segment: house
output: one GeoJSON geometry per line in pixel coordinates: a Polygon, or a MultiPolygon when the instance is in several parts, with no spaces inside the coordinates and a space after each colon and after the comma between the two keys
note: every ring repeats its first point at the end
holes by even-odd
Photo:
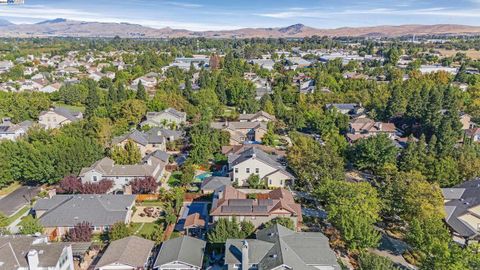
{"type": "Polygon", "coordinates": [[[471,129],[475,127],[475,123],[471,121],[471,116],[468,114],[464,113],[460,115],[460,121],[462,124],[462,130],[466,130],[471,129]]]}
{"type": "Polygon", "coordinates": [[[61,87],[62,85],[59,83],[54,83],[45,86],[39,89],[40,92],[48,93],[52,93],[58,91],[61,87]]]}
{"type": "Polygon", "coordinates": [[[274,65],[275,63],[273,60],[269,59],[252,59],[248,61],[248,62],[253,65],[257,65],[260,67],[268,70],[271,71],[274,69],[274,65]]]}
{"type": "Polygon", "coordinates": [[[213,196],[213,200],[210,215],[215,223],[221,218],[231,219],[235,216],[238,221],[250,221],[257,228],[261,226],[269,221],[278,217],[290,218],[298,229],[302,222],[302,213],[300,204],[296,203],[291,192],[281,188],[276,189],[264,194],[258,194],[256,199],[250,199],[247,194],[230,186],[223,186],[216,190],[213,196]]]}
{"type": "Polygon", "coordinates": [[[254,142],[261,142],[262,138],[266,134],[268,130],[266,122],[227,122],[212,122],[210,126],[214,129],[222,130],[228,132],[230,135],[230,145],[240,145],[245,143],[254,142]]]}
{"type": "Polygon", "coordinates": [[[3,73],[8,72],[14,65],[12,61],[0,61],[0,74],[3,73]]]}
{"type": "Polygon", "coordinates": [[[46,111],[44,111],[39,114],[39,124],[43,125],[47,129],[54,129],[83,119],[83,115],[82,112],[73,112],[65,108],[56,107],[46,111]]]}
{"type": "Polygon", "coordinates": [[[203,258],[205,250],[206,242],[202,240],[188,236],[184,236],[168,240],[163,243],[156,259],[153,269],[156,270],[178,269],[187,270],[201,270],[203,263],[203,258]]]}
{"type": "Polygon", "coordinates": [[[450,188],[442,188],[442,192],[444,197],[445,210],[446,214],[445,221],[452,231],[455,238],[460,238],[464,244],[468,244],[469,241],[476,241],[480,240],[480,179],[470,180],[450,188]]]}
{"type": "Polygon", "coordinates": [[[130,236],[125,238],[113,241],[109,244],[107,248],[96,265],[94,270],[127,270],[148,269],[149,260],[152,254],[152,250],[155,244],[155,242],[136,236],[130,236]]]}
{"type": "Polygon", "coordinates": [[[0,124],[0,140],[7,139],[5,140],[10,140],[14,141],[18,138],[25,135],[29,129],[33,126],[33,122],[31,121],[24,121],[18,124],[13,124],[9,118],[4,118],[0,124]]]}
{"type": "Polygon", "coordinates": [[[164,110],[159,112],[147,112],[146,119],[139,125],[142,126],[159,127],[163,127],[167,128],[173,125],[179,128],[181,125],[186,123],[186,113],[177,110],[173,108],[168,108],[164,110]]]}
{"type": "Polygon", "coordinates": [[[147,88],[152,88],[156,87],[157,83],[157,79],[156,77],[152,77],[142,76],[132,81],[131,86],[131,88],[136,90],[139,83],[140,81],[144,87],[147,88]]]}
{"type": "Polygon", "coordinates": [[[46,236],[16,235],[6,235],[4,236],[0,236],[0,269],[11,270],[61,270],[74,269],[72,246],[69,243],[55,242],[50,243],[46,236]]]}
{"type": "Polygon", "coordinates": [[[434,73],[442,71],[450,74],[453,75],[457,74],[458,70],[457,68],[441,66],[442,65],[421,65],[419,69],[422,74],[434,73]]]}
{"type": "Polygon", "coordinates": [[[228,167],[230,171],[231,179],[240,186],[248,186],[247,180],[252,174],[256,174],[269,187],[284,187],[293,185],[294,181],[294,176],[287,171],[286,168],[284,158],[280,156],[272,155],[266,153],[259,148],[252,147],[238,154],[232,154],[228,155],[228,167]]]}
{"type": "Polygon", "coordinates": [[[244,113],[239,115],[239,119],[237,119],[241,122],[265,122],[276,121],[276,120],[275,116],[269,114],[269,113],[262,111],[260,111],[254,114],[246,114],[244,113]]]}
{"type": "Polygon", "coordinates": [[[469,138],[474,142],[480,142],[480,129],[479,127],[476,127],[472,128],[465,130],[465,134],[467,138],[469,138]]]}
{"type": "Polygon", "coordinates": [[[245,72],[244,75],[244,79],[251,81],[254,85],[256,90],[256,100],[260,100],[264,95],[271,94],[273,93],[272,89],[271,84],[268,79],[263,78],[259,77],[256,73],[250,72],[245,72]]]}
{"type": "Polygon", "coordinates": [[[320,232],[295,232],[277,224],[271,227],[258,231],[255,239],[227,239],[225,246],[225,264],[228,270],[247,270],[260,269],[264,270],[283,269],[308,270],[338,270],[342,269],[337,262],[337,258],[333,250],[330,248],[328,238],[320,232]]]}
{"type": "Polygon", "coordinates": [[[142,156],[144,156],[157,150],[164,151],[166,150],[166,145],[167,141],[173,141],[177,138],[172,134],[166,134],[167,132],[163,133],[164,129],[155,127],[145,132],[135,130],[123,135],[113,138],[112,145],[124,147],[127,142],[131,141],[135,143],[139,149],[142,156]],[[167,136],[164,135],[171,135],[167,136]]]}
{"type": "Polygon", "coordinates": [[[87,194],[79,195],[56,195],[50,198],[42,198],[37,201],[33,208],[34,214],[44,228],[44,232],[56,239],[60,239],[67,233],[69,229],[82,222],[88,222],[92,227],[94,233],[102,233],[114,224],[118,222],[122,222],[126,224],[130,223],[131,216],[133,212],[132,208],[135,203],[135,195],[112,195],[104,194],[100,195],[92,194],[87,194]]]}
{"type": "Polygon", "coordinates": [[[376,122],[373,120],[366,117],[361,118],[357,118],[353,120],[349,124],[349,129],[347,135],[346,135],[349,141],[355,141],[359,139],[365,138],[379,134],[386,134],[389,138],[394,139],[395,136],[400,134],[393,123],[376,122]]]}
{"type": "Polygon", "coordinates": [[[168,163],[168,154],[161,151],[156,151],[144,157],[140,164],[130,165],[123,165],[117,164],[110,158],[106,157],[94,163],[91,167],[83,168],[80,172],[79,176],[83,183],[96,183],[103,179],[110,179],[114,181],[114,185],[112,188],[111,192],[116,193],[120,193],[125,192],[126,188],[130,185],[130,182],[137,178],[152,177],[158,181],[164,176],[165,168],[168,163]]]}
{"type": "Polygon", "coordinates": [[[229,185],[230,186],[232,185],[232,181],[230,177],[211,176],[206,178],[202,181],[201,186],[202,193],[206,194],[210,194],[214,192],[217,189],[223,186],[229,185]]]}
{"type": "Polygon", "coordinates": [[[363,114],[364,113],[364,109],[361,105],[354,103],[330,103],[325,106],[327,110],[335,109],[341,113],[345,115],[347,115],[351,117],[355,117],[363,114]]]}

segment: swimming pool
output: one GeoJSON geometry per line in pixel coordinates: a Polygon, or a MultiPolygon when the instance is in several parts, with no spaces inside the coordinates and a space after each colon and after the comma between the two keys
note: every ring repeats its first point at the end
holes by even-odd
{"type": "Polygon", "coordinates": [[[213,175],[212,174],[211,172],[206,172],[201,174],[200,174],[194,177],[198,180],[198,181],[203,182],[204,179],[213,175]]]}

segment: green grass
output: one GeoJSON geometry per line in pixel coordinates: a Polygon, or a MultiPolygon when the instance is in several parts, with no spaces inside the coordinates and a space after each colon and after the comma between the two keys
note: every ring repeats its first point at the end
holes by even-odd
{"type": "Polygon", "coordinates": [[[30,206],[24,206],[23,208],[18,211],[18,212],[13,215],[9,217],[8,216],[7,222],[9,225],[19,218],[21,216],[26,213],[30,210],[30,206]]]}
{"type": "Polygon", "coordinates": [[[154,231],[156,223],[143,223],[143,227],[142,228],[142,223],[133,223],[131,229],[132,227],[132,233],[137,236],[140,236],[149,235],[154,231]],[[136,231],[139,230],[138,232],[136,231]],[[141,226],[141,230],[140,228],[141,226]],[[135,233],[136,232],[138,233],[135,233]]]}
{"type": "Polygon", "coordinates": [[[159,200],[154,200],[156,201],[144,201],[140,203],[137,203],[138,206],[150,206],[163,207],[163,202],[159,200]]]}
{"type": "Polygon", "coordinates": [[[14,182],[8,186],[1,189],[0,190],[0,196],[8,195],[9,194],[19,188],[22,185],[18,182],[14,182]]]}
{"type": "Polygon", "coordinates": [[[74,112],[82,112],[82,114],[85,110],[85,107],[83,106],[78,106],[68,105],[63,103],[57,102],[56,103],[55,101],[54,106],[67,109],[74,112]]]}

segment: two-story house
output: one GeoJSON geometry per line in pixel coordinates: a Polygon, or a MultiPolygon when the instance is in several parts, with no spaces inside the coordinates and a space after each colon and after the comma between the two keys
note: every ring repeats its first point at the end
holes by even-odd
{"type": "Polygon", "coordinates": [[[293,185],[294,181],[294,176],[286,170],[285,162],[282,156],[271,155],[266,153],[257,147],[246,148],[243,152],[237,154],[233,153],[228,155],[228,164],[232,180],[240,186],[248,186],[248,178],[253,174],[258,175],[262,181],[264,181],[267,187],[284,187],[293,185]]]}
{"type": "Polygon", "coordinates": [[[268,131],[267,122],[230,122],[211,122],[211,128],[225,131],[230,134],[230,138],[229,145],[240,145],[245,143],[256,142],[261,142],[263,137],[268,131]]]}
{"type": "Polygon", "coordinates": [[[389,138],[394,139],[396,135],[400,135],[393,123],[389,123],[377,122],[371,119],[366,117],[358,118],[352,120],[349,124],[349,129],[347,135],[348,141],[356,141],[356,140],[373,136],[380,134],[386,134],[389,138]]]}
{"type": "Polygon", "coordinates": [[[81,120],[83,118],[83,114],[80,112],[73,112],[64,108],[56,107],[46,111],[44,111],[39,114],[39,123],[47,129],[53,129],[58,128],[67,124],[81,120]]]}
{"type": "Polygon", "coordinates": [[[165,151],[167,142],[172,142],[182,137],[182,133],[179,131],[174,131],[161,128],[155,127],[145,132],[135,130],[121,136],[115,137],[112,141],[112,145],[124,147],[129,140],[134,142],[140,150],[142,156],[149,154],[158,150],[165,151]]]}
{"type": "Polygon", "coordinates": [[[11,120],[8,118],[4,118],[0,124],[0,140],[10,140],[14,141],[18,138],[25,135],[30,128],[32,127],[33,123],[32,121],[24,121],[20,123],[16,124],[11,123],[11,120]]]}

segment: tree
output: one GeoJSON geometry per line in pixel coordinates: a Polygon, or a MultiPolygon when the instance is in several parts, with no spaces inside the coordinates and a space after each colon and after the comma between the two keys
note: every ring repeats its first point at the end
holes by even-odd
{"type": "Polygon", "coordinates": [[[140,150],[134,141],[133,141],[129,139],[122,148],[120,145],[114,146],[114,147],[111,154],[112,159],[114,160],[116,164],[126,165],[130,165],[137,164],[141,161],[141,155],[140,150]]]}
{"type": "Polygon", "coordinates": [[[114,224],[113,224],[109,230],[108,233],[109,240],[112,241],[118,240],[129,236],[132,234],[131,230],[129,226],[123,222],[118,222],[114,224]]]}
{"type": "Polygon", "coordinates": [[[88,95],[86,101],[86,106],[85,115],[88,119],[89,118],[95,115],[95,111],[99,105],[100,103],[100,99],[98,93],[97,87],[95,82],[89,79],[88,84],[88,95]]]}
{"type": "Polygon", "coordinates": [[[157,244],[163,242],[164,238],[164,229],[162,225],[160,225],[157,223],[156,225],[155,223],[153,230],[149,233],[151,234],[143,235],[144,239],[145,238],[149,240],[153,241],[157,244]]]}
{"type": "Polygon", "coordinates": [[[338,155],[332,148],[327,145],[323,146],[310,137],[294,133],[291,134],[293,146],[289,149],[287,157],[289,165],[297,176],[296,186],[305,190],[311,191],[320,184],[320,183],[329,179],[344,179],[344,165],[343,158],[338,155]]]}
{"type": "Polygon", "coordinates": [[[109,179],[103,179],[98,182],[99,183],[94,183],[88,182],[83,184],[81,190],[80,188],[79,193],[84,194],[105,194],[113,188],[114,182],[113,180],[109,179]]]}
{"type": "Polygon", "coordinates": [[[182,173],[180,181],[180,185],[183,187],[187,187],[188,186],[193,182],[195,174],[196,169],[194,165],[188,162],[182,167],[182,173]]]}
{"type": "Polygon", "coordinates": [[[158,184],[154,177],[148,176],[146,177],[133,179],[130,184],[132,188],[132,193],[135,194],[152,194],[156,192],[158,187],[158,184]]]}
{"type": "Polygon", "coordinates": [[[170,205],[172,204],[167,204],[167,207],[165,209],[165,222],[168,224],[172,224],[176,223],[177,219],[177,217],[175,213],[174,208],[170,205]]]}
{"type": "Polygon", "coordinates": [[[398,150],[392,142],[387,136],[382,134],[382,135],[373,136],[359,141],[352,147],[350,155],[352,161],[357,168],[361,170],[370,170],[376,172],[383,167],[388,163],[395,164],[397,156],[398,150]]]}
{"type": "Polygon", "coordinates": [[[78,193],[82,190],[83,186],[82,182],[81,181],[78,177],[71,175],[63,178],[59,183],[59,188],[58,192],[60,193],[67,194],[71,194],[78,193]]]}
{"type": "Polygon", "coordinates": [[[137,97],[137,99],[146,101],[147,100],[147,96],[145,88],[142,83],[140,79],[137,86],[136,99],[137,97]]]}
{"type": "Polygon", "coordinates": [[[241,221],[240,224],[241,231],[245,234],[245,237],[248,237],[252,235],[255,231],[255,226],[251,221],[243,220],[245,221],[241,221]]]}
{"type": "Polygon", "coordinates": [[[340,230],[343,240],[346,242],[347,246],[353,250],[359,250],[377,246],[380,239],[380,235],[375,229],[373,225],[380,219],[379,213],[382,208],[382,203],[378,196],[377,190],[373,188],[370,184],[365,182],[359,183],[354,183],[330,180],[323,183],[320,187],[317,193],[318,198],[326,202],[326,207],[328,214],[328,219],[336,228],[340,230]]]}
{"type": "Polygon", "coordinates": [[[287,217],[277,217],[269,221],[264,224],[265,227],[268,228],[274,225],[274,224],[278,224],[283,226],[294,231],[296,226],[292,219],[291,219],[287,217]]]}
{"type": "Polygon", "coordinates": [[[87,222],[84,221],[75,225],[73,228],[69,229],[69,230],[65,236],[65,241],[70,242],[90,242],[92,238],[92,229],[91,225],[87,222]]]}
{"type": "Polygon", "coordinates": [[[358,258],[359,265],[359,269],[362,270],[399,270],[399,268],[395,267],[392,261],[387,258],[382,257],[373,253],[367,252],[361,252],[358,258]]]}
{"type": "Polygon", "coordinates": [[[262,182],[259,175],[257,174],[251,174],[247,179],[247,183],[249,187],[250,188],[255,189],[259,188],[263,188],[265,185],[265,183],[262,183],[262,182]]]}
{"type": "Polygon", "coordinates": [[[243,226],[237,222],[236,218],[229,220],[225,218],[220,218],[215,224],[213,228],[207,235],[208,242],[212,243],[217,244],[225,243],[227,239],[233,238],[236,239],[242,239],[246,238],[248,233],[251,233],[251,229],[253,224],[249,225],[243,224],[243,226]]]}
{"type": "Polygon", "coordinates": [[[32,235],[38,233],[43,233],[43,227],[37,219],[30,215],[29,215],[23,219],[20,223],[21,228],[20,229],[19,233],[23,235],[32,235]]]}

